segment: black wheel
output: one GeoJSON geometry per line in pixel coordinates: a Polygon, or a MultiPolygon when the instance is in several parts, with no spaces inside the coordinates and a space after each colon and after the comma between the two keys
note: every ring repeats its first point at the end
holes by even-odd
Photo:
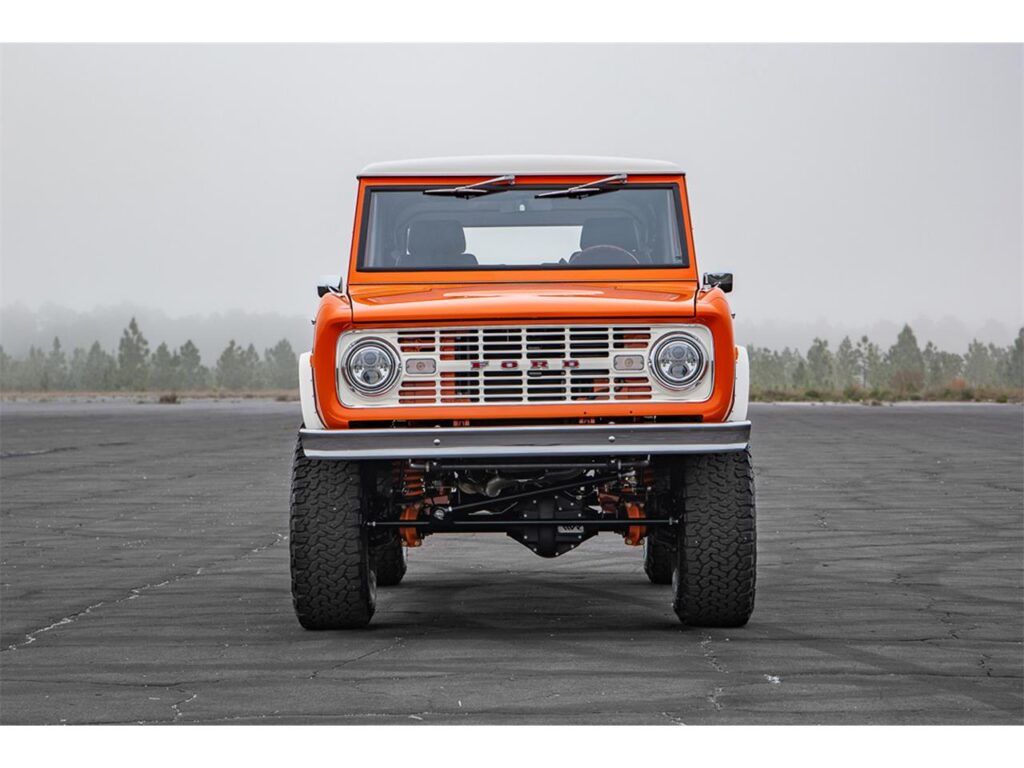
{"type": "Polygon", "coordinates": [[[750,449],[742,452],[690,456],[683,460],[681,470],[673,479],[673,495],[677,503],[681,500],[683,521],[679,528],[677,545],[673,560],[673,609],[685,625],[712,627],[737,627],[746,624],[754,608],[756,564],[755,497],[750,449]]]}
{"type": "Polygon", "coordinates": [[[356,628],[367,625],[375,610],[376,578],[362,521],[362,477],[357,463],[314,460],[304,457],[300,442],[297,446],[293,462],[290,514],[290,554],[293,603],[299,623],[306,629],[317,630],[356,628]]]}
{"type": "Polygon", "coordinates": [[[407,555],[406,548],[402,546],[401,542],[396,535],[386,543],[374,549],[374,557],[377,586],[393,586],[400,583],[407,571],[407,555]]]}
{"type": "Polygon", "coordinates": [[[648,533],[644,540],[643,546],[644,564],[644,570],[648,578],[653,584],[666,585],[672,582],[673,563],[674,555],[671,544],[655,537],[654,533],[648,533]]]}

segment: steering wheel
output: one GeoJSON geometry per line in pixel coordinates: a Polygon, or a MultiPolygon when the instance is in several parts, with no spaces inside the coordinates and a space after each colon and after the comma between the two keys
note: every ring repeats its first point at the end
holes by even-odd
{"type": "Polygon", "coordinates": [[[639,263],[637,257],[625,249],[617,246],[605,244],[598,244],[586,248],[579,252],[571,262],[581,262],[602,263],[611,265],[620,264],[639,263]]]}

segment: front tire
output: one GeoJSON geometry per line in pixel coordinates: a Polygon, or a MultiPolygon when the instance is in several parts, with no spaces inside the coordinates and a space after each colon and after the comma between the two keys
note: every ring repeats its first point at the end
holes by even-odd
{"type": "Polygon", "coordinates": [[[385,544],[377,548],[374,553],[376,580],[378,586],[394,586],[400,583],[407,571],[407,552],[400,539],[396,535],[385,544]]]}
{"type": "Polygon", "coordinates": [[[644,570],[651,583],[661,585],[671,584],[674,562],[674,555],[671,544],[655,537],[654,533],[650,533],[645,537],[643,546],[644,562],[644,570]]]}
{"type": "Polygon", "coordinates": [[[359,463],[315,460],[305,457],[300,441],[296,448],[293,463],[290,513],[290,555],[293,604],[299,624],[309,630],[327,630],[365,627],[375,611],[376,578],[365,531],[362,526],[363,507],[362,492],[363,486],[359,463]]]}
{"type": "Polygon", "coordinates": [[[678,540],[673,565],[673,609],[683,624],[706,627],[738,627],[746,624],[754,608],[756,565],[755,498],[750,449],[740,452],[691,456],[684,460],[681,474],[682,488],[672,488],[677,502],[681,495],[683,520],[678,532],[678,540]]]}

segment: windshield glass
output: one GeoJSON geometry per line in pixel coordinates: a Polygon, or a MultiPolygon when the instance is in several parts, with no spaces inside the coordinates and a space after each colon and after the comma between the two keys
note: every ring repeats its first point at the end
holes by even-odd
{"type": "Polygon", "coordinates": [[[515,186],[468,199],[422,193],[425,188],[369,188],[357,269],[368,271],[648,268],[688,267],[688,257],[681,233],[681,208],[676,186],[625,186],[584,198],[553,197],[537,198],[540,193],[562,187],[515,186]]]}

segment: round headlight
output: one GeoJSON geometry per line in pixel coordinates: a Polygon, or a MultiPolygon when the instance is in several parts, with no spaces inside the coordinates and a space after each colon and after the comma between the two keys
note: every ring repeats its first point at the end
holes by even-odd
{"type": "Polygon", "coordinates": [[[345,363],[346,378],[351,386],[360,393],[372,395],[382,394],[396,382],[399,370],[398,356],[387,343],[377,340],[368,340],[357,344],[348,353],[345,363]]]}
{"type": "Polygon", "coordinates": [[[686,389],[696,384],[703,376],[707,368],[707,356],[702,345],[689,334],[672,334],[660,340],[653,350],[651,356],[651,369],[662,384],[671,389],[686,389]]]}

